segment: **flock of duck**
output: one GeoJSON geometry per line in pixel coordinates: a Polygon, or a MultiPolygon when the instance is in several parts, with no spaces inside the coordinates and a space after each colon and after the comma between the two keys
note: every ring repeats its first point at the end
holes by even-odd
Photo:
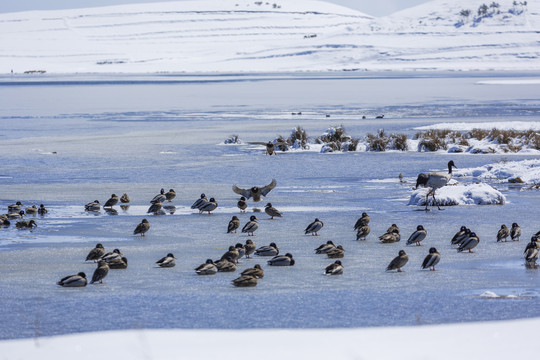
{"type": "MultiPolygon", "coordinates": [[[[237,270],[237,265],[242,257],[249,258],[252,254],[262,257],[271,257],[266,263],[271,266],[293,266],[296,262],[291,252],[280,256],[278,247],[274,242],[258,248],[250,237],[244,244],[238,243],[232,246],[217,260],[208,259],[193,270],[199,275],[213,275],[219,272],[233,272],[237,270]]],[[[85,260],[97,262],[97,266],[89,283],[101,283],[111,269],[127,269],[128,261],[118,248],[107,254],[102,244],[98,243],[88,254],[85,260]]],[[[18,220],[15,226],[19,229],[32,229],[38,225],[33,219],[26,221],[21,219],[26,215],[44,215],[48,212],[42,203],[38,209],[35,205],[23,210],[21,201],[8,206],[8,213],[0,216],[0,227],[10,226],[10,220],[18,220]]],[[[448,173],[439,173],[419,174],[416,187],[422,185],[430,188],[426,198],[431,195],[435,200],[435,191],[443,186],[450,180],[454,164],[452,160],[448,164],[448,173]]],[[[241,196],[237,204],[241,213],[247,210],[247,199],[253,198],[253,201],[260,201],[262,196],[266,196],[276,185],[276,179],[266,186],[243,189],[233,185],[233,191],[241,196]]],[[[479,236],[463,225],[451,240],[451,244],[457,247],[457,252],[472,251],[480,242],[479,236]]],[[[233,285],[239,287],[252,287],[257,285],[259,279],[264,278],[264,269],[257,263],[253,268],[245,269],[239,277],[232,281],[233,285]]],[[[525,265],[529,268],[538,268],[540,231],[531,238],[524,251],[525,265]]],[[[172,188],[167,193],[162,188],[160,193],[150,200],[151,205],[147,212],[156,215],[163,214],[163,203],[172,201],[177,195],[172,188]]],[[[495,237],[497,242],[506,241],[510,237],[511,241],[519,241],[522,232],[518,223],[513,223],[510,229],[503,224],[495,237]]],[[[345,251],[341,245],[336,245],[330,240],[315,249],[316,254],[325,254],[332,259],[344,258],[345,251]]],[[[370,216],[364,212],[354,225],[357,241],[365,241],[370,233],[370,216]]],[[[219,206],[213,197],[208,200],[204,193],[190,206],[201,213],[206,212],[210,213],[219,206]]],[[[62,278],[57,284],[64,287],[82,287],[87,285],[88,281],[84,272],[62,278]]],[[[435,266],[441,261],[441,254],[435,247],[431,247],[420,268],[435,271],[435,266]]],[[[385,270],[401,272],[403,267],[408,263],[409,258],[404,250],[399,250],[398,255],[390,261],[385,270]]],[[[393,223],[382,236],[378,237],[381,243],[396,243],[401,241],[400,228],[393,223]]],[[[427,231],[423,225],[418,225],[415,230],[408,238],[406,245],[422,246],[421,242],[427,237],[427,231]]],[[[258,218],[253,214],[240,231],[252,237],[259,227],[258,218]]],[[[325,267],[324,274],[329,275],[343,275],[344,267],[340,259],[325,267]]],[[[304,234],[316,236],[324,226],[323,222],[317,218],[305,227],[304,234]]],[[[126,193],[119,197],[113,194],[102,207],[111,208],[119,203],[126,204],[131,201],[126,193]]],[[[171,252],[155,262],[160,267],[168,268],[174,267],[176,258],[171,252]]],[[[133,234],[143,236],[150,230],[150,222],[144,218],[134,229],[133,234]]],[[[237,216],[232,216],[227,227],[227,233],[236,233],[242,224],[237,216]]],[[[265,213],[272,219],[283,216],[282,212],[275,208],[270,202],[265,205],[265,213]]],[[[85,211],[99,211],[101,207],[100,201],[96,200],[85,205],[85,211]]]]}

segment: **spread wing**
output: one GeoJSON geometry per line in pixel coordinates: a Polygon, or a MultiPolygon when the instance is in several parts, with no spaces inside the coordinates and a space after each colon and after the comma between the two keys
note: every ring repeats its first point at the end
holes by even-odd
{"type": "Polygon", "coordinates": [[[251,197],[251,193],[250,189],[244,189],[240,188],[235,185],[233,185],[232,188],[234,192],[243,196],[247,198],[245,199],[249,199],[251,197]]]}
{"type": "Polygon", "coordinates": [[[275,179],[273,179],[271,183],[261,188],[261,191],[260,191],[263,196],[265,196],[275,187],[277,183],[275,179]]]}

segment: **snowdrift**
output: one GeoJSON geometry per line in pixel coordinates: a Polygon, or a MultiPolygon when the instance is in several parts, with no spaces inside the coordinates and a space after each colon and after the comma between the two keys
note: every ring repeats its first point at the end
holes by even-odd
{"type": "MultiPolygon", "coordinates": [[[[435,196],[437,204],[433,201],[431,194],[428,200],[428,205],[433,206],[439,205],[440,206],[467,205],[504,205],[506,201],[505,196],[499,191],[487,184],[483,183],[476,183],[478,184],[462,185],[460,184],[444,186],[436,191],[435,196]]],[[[408,205],[413,205],[426,206],[426,195],[430,189],[426,188],[419,188],[412,193],[408,205]]]]}

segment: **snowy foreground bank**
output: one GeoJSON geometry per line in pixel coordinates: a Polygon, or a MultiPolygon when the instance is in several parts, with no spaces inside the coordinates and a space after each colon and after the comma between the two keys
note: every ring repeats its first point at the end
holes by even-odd
{"type": "Polygon", "coordinates": [[[31,360],[96,359],[96,350],[106,352],[108,358],[117,357],[124,359],[215,359],[232,350],[234,359],[272,359],[278,358],[323,359],[333,358],[348,359],[437,359],[508,359],[528,351],[531,334],[540,327],[540,319],[533,319],[509,321],[410,327],[387,327],[354,329],[294,330],[242,330],[234,331],[212,330],[137,330],[78,334],[45,338],[4,341],[0,342],[0,359],[22,359],[31,360]]]}

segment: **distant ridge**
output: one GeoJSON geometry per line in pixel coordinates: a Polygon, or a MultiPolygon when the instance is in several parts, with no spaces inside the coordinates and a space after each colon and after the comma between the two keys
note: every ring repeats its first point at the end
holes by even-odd
{"type": "Polygon", "coordinates": [[[540,31],[540,3],[531,1],[517,6],[510,0],[486,3],[487,11],[480,15],[479,10],[485,2],[474,0],[436,0],[380,18],[375,18],[357,11],[322,1],[298,0],[255,1],[237,0],[210,0],[154,3],[53,11],[35,11],[0,14],[0,74],[31,72],[32,76],[39,76],[40,71],[51,73],[194,73],[333,71],[413,71],[424,70],[441,71],[540,70],[538,35],[540,31]]]}

